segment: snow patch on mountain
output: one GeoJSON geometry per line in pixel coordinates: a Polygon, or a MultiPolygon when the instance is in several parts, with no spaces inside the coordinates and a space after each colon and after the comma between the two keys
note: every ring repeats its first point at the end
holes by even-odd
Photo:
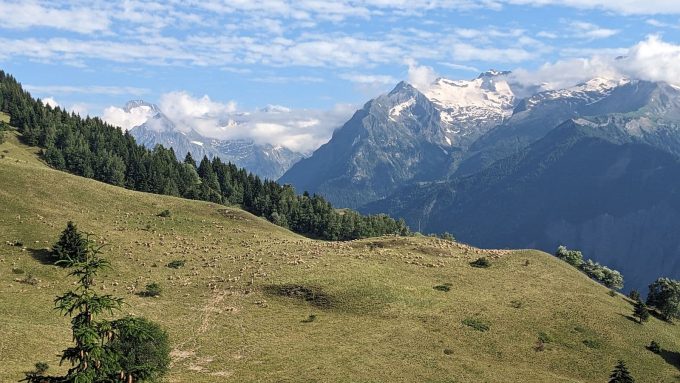
{"type": "Polygon", "coordinates": [[[400,116],[404,110],[408,110],[409,108],[415,104],[415,98],[411,98],[406,101],[396,105],[390,109],[389,114],[389,118],[393,120],[394,121],[400,116]]]}
{"type": "Polygon", "coordinates": [[[577,99],[586,101],[588,103],[594,103],[610,95],[613,89],[631,82],[626,78],[595,77],[595,78],[568,88],[563,89],[549,90],[536,94],[528,98],[526,104],[528,109],[539,103],[549,100],[566,99],[577,99]]]}
{"type": "Polygon", "coordinates": [[[423,94],[437,107],[449,146],[455,143],[472,140],[476,138],[512,115],[515,100],[515,96],[505,77],[510,72],[492,71],[485,72],[473,80],[451,80],[444,78],[438,78],[423,94]]]}

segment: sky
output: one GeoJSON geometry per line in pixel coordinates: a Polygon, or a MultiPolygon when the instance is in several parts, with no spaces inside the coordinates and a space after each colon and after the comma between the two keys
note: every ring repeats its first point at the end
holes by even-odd
{"type": "Polygon", "coordinates": [[[99,116],[116,125],[129,129],[145,117],[129,115],[122,108],[127,100],[142,99],[159,105],[171,118],[206,135],[227,138],[248,138],[260,143],[280,144],[307,153],[320,145],[366,101],[393,88],[402,79],[422,88],[439,76],[455,79],[473,78],[486,69],[511,70],[514,81],[527,85],[569,86],[596,76],[623,76],[680,83],[680,0],[334,0],[257,0],[75,1],[0,0],[0,15],[7,15],[0,24],[0,68],[14,75],[35,97],[83,115],[99,116]]]}

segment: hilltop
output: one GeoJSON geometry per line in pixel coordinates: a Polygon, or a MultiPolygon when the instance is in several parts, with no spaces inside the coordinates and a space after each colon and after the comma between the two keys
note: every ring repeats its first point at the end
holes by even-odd
{"type": "Polygon", "coordinates": [[[103,276],[100,289],[127,299],[124,313],[145,316],[164,325],[170,335],[174,352],[168,382],[283,381],[381,381],[484,382],[605,381],[617,359],[624,359],[639,382],[672,382],[679,373],[680,328],[653,318],[642,327],[631,320],[632,302],[620,295],[610,296],[609,291],[563,262],[543,252],[531,250],[481,250],[460,243],[425,237],[382,237],[343,242],[314,241],[298,235],[234,207],[132,191],[47,168],[36,155],[38,150],[20,144],[14,131],[0,147],[0,312],[0,326],[5,330],[0,345],[3,362],[0,381],[17,381],[36,359],[58,366],[58,354],[70,341],[68,322],[52,309],[52,299],[71,285],[64,269],[50,265],[46,254],[69,218],[106,245],[104,256],[111,261],[114,268],[103,276]],[[144,298],[133,294],[152,281],[159,282],[164,291],[159,298],[144,298]],[[489,269],[472,268],[468,263],[484,255],[493,263],[489,269]],[[665,349],[659,356],[644,349],[653,338],[665,349]],[[36,286],[19,282],[29,273],[39,281],[36,286]],[[174,260],[185,260],[185,266],[175,270],[165,265],[174,260]],[[539,337],[546,341],[544,351],[534,350],[539,337]],[[490,326],[483,333],[474,329],[481,323],[490,326]],[[170,217],[158,217],[160,211],[170,210],[170,217]]]}

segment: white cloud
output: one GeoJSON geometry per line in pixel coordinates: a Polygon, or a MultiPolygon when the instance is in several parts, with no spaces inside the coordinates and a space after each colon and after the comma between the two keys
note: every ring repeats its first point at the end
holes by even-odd
{"type": "Polygon", "coordinates": [[[628,53],[626,58],[622,60],[617,60],[615,64],[620,67],[623,72],[632,77],[655,81],[664,81],[676,84],[680,84],[680,66],[677,65],[680,61],[680,45],[669,43],[664,41],[658,36],[649,36],[648,38],[632,47],[628,53]]]}
{"type": "Polygon", "coordinates": [[[137,96],[149,93],[151,91],[145,88],[118,86],[64,86],[60,85],[52,86],[33,85],[27,84],[22,87],[32,93],[41,94],[58,94],[62,95],[67,94],[112,95],[110,96],[121,95],[132,95],[137,96]]]}
{"type": "Polygon", "coordinates": [[[507,63],[513,63],[525,61],[535,58],[538,54],[537,50],[530,51],[523,48],[515,47],[501,48],[490,46],[485,47],[467,43],[460,42],[452,44],[452,56],[461,61],[471,61],[478,60],[496,63],[502,62],[507,63]]]}
{"type": "Polygon", "coordinates": [[[482,71],[476,67],[472,66],[464,65],[460,64],[443,62],[439,62],[438,64],[447,67],[452,68],[450,69],[460,70],[472,72],[479,73],[482,71]]]}
{"type": "Polygon", "coordinates": [[[573,21],[568,24],[573,30],[576,37],[588,39],[598,39],[607,38],[617,34],[621,31],[616,29],[603,28],[597,25],[591,23],[580,21],[573,21]]]}
{"type": "Polygon", "coordinates": [[[570,7],[582,9],[600,9],[625,14],[653,15],[658,14],[680,14],[680,2],[673,0],[648,0],[644,1],[638,0],[501,0],[502,3],[525,5],[542,6],[553,5],[570,7]]]}
{"type": "Polygon", "coordinates": [[[551,89],[568,87],[595,77],[622,78],[629,78],[652,81],[663,81],[674,84],[680,84],[680,68],[677,64],[680,60],[680,45],[665,42],[658,36],[653,35],[627,49],[616,49],[610,52],[593,50],[588,52],[593,54],[589,57],[564,59],[551,63],[547,63],[535,70],[518,69],[514,70],[511,76],[513,81],[526,86],[540,86],[551,89]]]}
{"type": "MultiPolygon", "coordinates": [[[[164,94],[160,98],[159,107],[168,118],[175,123],[176,129],[186,132],[193,130],[207,137],[222,139],[248,139],[260,144],[282,145],[292,150],[308,153],[329,140],[334,129],[340,127],[351,115],[356,106],[340,104],[330,110],[291,109],[278,105],[270,105],[261,109],[246,111],[238,110],[236,103],[232,101],[224,103],[212,100],[209,96],[195,97],[183,90],[164,94]]],[[[148,109],[136,108],[129,112],[121,108],[112,106],[104,110],[102,119],[114,125],[127,129],[140,125],[154,114],[148,109]]]]}
{"type": "Polygon", "coordinates": [[[154,113],[152,110],[143,108],[136,108],[128,112],[121,108],[113,106],[105,108],[101,117],[105,121],[115,126],[121,127],[122,129],[127,130],[140,125],[147,121],[154,113]]]}
{"type": "Polygon", "coordinates": [[[85,103],[75,103],[73,104],[66,109],[70,111],[70,112],[75,113],[79,115],[84,117],[88,115],[89,113],[89,105],[85,103]]]}
{"type": "Polygon", "coordinates": [[[408,82],[416,88],[422,91],[426,91],[431,85],[438,76],[434,69],[428,66],[419,66],[415,60],[409,59],[406,63],[408,66],[408,82]]]}
{"type": "Polygon", "coordinates": [[[53,108],[55,108],[60,106],[58,102],[52,97],[46,97],[41,99],[44,105],[49,106],[53,108]]]}
{"type": "Polygon", "coordinates": [[[59,29],[81,33],[85,34],[95,32],[106,31],[109,27],[110,21],[106,13],[101,10],[78,6],[67,8],[47,7],[35,1],[29,0],[25,0],[20,2],[0,1],[0,15],[4,15],[0,24],[0,28],[9,29],[26,29],[36,27],[46,27],[59,29]]]}

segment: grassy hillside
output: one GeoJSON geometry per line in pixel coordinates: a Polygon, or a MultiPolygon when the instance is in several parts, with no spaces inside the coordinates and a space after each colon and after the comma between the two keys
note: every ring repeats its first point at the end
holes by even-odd
{"type": "Polygon", "coordinates": [[[483,251],[455,243],[429,238],[380,238],[341,243],[313,241],[291,233],[236,208],[130,191],[48,169],[36,158],[34,150],[21,146],[12,134],[0,148],[0,313],[1,382],[17,381],[38,360],[57,367],[59,352],[71,342],[68,321],[52,309],[52,299],[72,285],[64,269],[47,264],[45,249],[52,245],[69,218],[107,245],[105,255],[114,268],[103,277],[99,289],[124,297],[129,304],[122,314],[142,315],[161,323],[169,332],[173,346],[173,362],[168,382],[316,381],[545,382],[603,382],[618,358],[624,359],[639,382],[673,382],[679,375],[676,350],[680,350],[680,328],[654,319],[641,327],[629,318],[633,306],[622,296],[609,296],[608,290],[548,254],[535,251],[483,251]],[[159,282],[164,290],[160,298],[144,298],[134,294],[151,281],[159,282]],[[484,255],[493,259],[489,269],[470,268],[469,262],[484,255]],[[644,348],[654,338],[666,351],[657,356],[644,348]],[[462,323],[474,319],[490,325],[484,333],[462,323]],[[550,340],[543,352],[533,350],[540,334],[550,340]],[[186,260],[186,265],[178,270],[165,267],[172,260],[186,260]],[[18,282],[30,273],[40,281],[35,286],[18,282]],[[315,293],[311,301],[295,298],[296,293],[315,293]],[[165,208],[173,213],[168,219],[157,216],[165,208]],[[449,292],[432,288],[450,283],[449,292]],[[23,247],[6,244],[21,240],[23,247]]]}

